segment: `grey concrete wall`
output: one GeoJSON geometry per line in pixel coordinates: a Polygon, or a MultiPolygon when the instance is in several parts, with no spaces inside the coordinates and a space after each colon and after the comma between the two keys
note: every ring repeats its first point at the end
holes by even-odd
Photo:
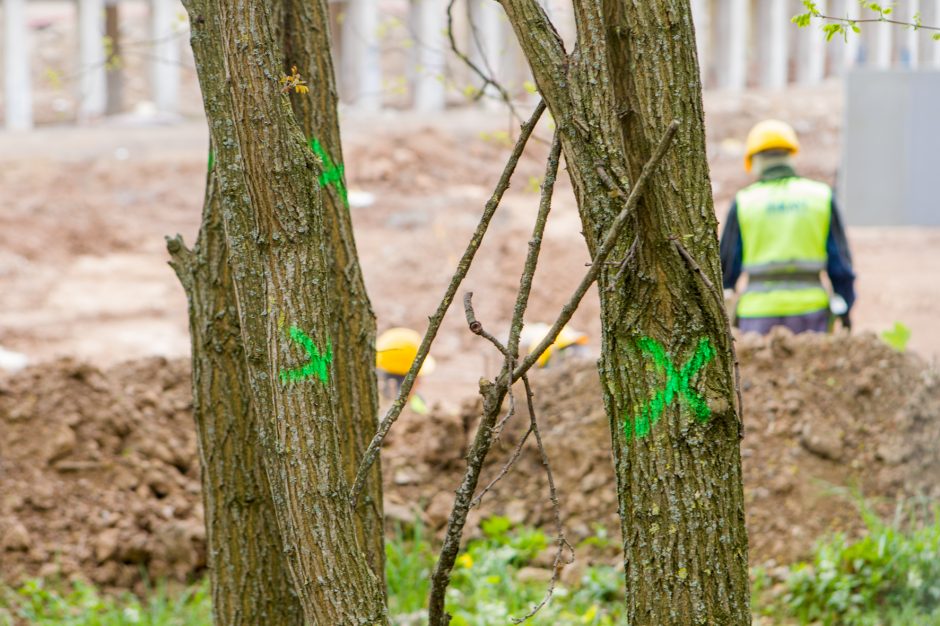
{"type": "Polygon", "coordinates": [[[839,200],[847,222],[852,225],[909,225],[940,226],[940,71],[854,70],[847,76],[842,168],[839,178],[839,200]]]}

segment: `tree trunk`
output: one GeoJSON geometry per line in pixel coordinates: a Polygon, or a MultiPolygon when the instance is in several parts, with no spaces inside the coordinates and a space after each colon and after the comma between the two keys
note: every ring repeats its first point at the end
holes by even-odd
{"type": "Polygon", "coordinates": [[[319,182],[325,164],[311,153],[285,96],[269,6],[260,0],[190,0],[185,3],[190,16],[193,45],[206,111],[217,156],[223,220],[234,286],[252,406],[257,414],[264,463],[293,586],[308,624],[387,624],[381,586],[357,541],[339,442],[338,409],[332,365],[337,338],[331,335],[334,312],[330,292],[332,259],[329,233],[319,182]]]}
{"type": "Polygon", "coordinates": [[[223,626],[253,626],[257,624],[303,625],[303,612],[291,586],[266,476],[261,461],[256,419],[250,400],[235,301],[235,295],[223,233],[219,187],[213,169],[208,177],[202,225],[194,251],[187,250],[179,238],[168,240],[173,266],[187,294],[192,348],[194,413],[199,454],[206,525],[214,623],[223,626]]]}
{"type": "Polygon", "coordinates": [[[739,443],[739,409],[736,405],[733,346],[719,291],[720,263],[706,154],[701,90],[689,0],[630,2],[623,0],[574,0],[579,37],[577,50],[568,57],[557,34],[536,0],[501,0],[532,67],[539,88],[561,130],[563,147],[592,257],[630,187],[673,118],[681,122],[674,143],[655,172],[612,257],[627,260],[627,271],[619,274],[616,266],[603,270],[599,280],[603,341],[600,373],[611,430],[623,533],[628,623],[637,625],[750,624],[746,537],[739,443]]]}
{"type": "MultiPolygon", "coordinates": [[[[329,244],[332,249],[331,283],[330,292],[334,312],[331,331],[334,342],[335,393],[339,403],[340,443],[348,484],[352,484],[366,449],[377,429],[378,400],[375,374],[375,317],[367,295],[356,248],[348,202],[337,109],[338,97],[331,53],[328,6],[325,0],[282,0],[275,4],[275,24],[282,49],[283,71],[289,74],[294,65],[310,85],[309,94],[292,94],[291,101],[295,115],[313,150],[323,163],[324,170],[319,182],[329,230],[329,244]]],[[[371,468],[361,496],[357,502],[357,530],[360,543],[366,551],[371,567],[380,580],[384,581],[384,545],[381,466],[378,460],[371,468]]]]}

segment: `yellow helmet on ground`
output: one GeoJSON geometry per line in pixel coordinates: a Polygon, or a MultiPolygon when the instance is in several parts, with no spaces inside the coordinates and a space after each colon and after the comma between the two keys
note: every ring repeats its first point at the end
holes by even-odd
{"type": "Polygon", "coordinates": [[[799,152],[799,142],[795,131],[790,125],[782,121],[770,119],[762,121],[755,125],[750,131],[747,138],[745,160],[745,171],[750,172],[752,168],[752,159],[755,154],[772,149],[786,150],[793,154],[799,152]]]}
{"type": "MultiPolygon", "coordinates": [[[[538,367],[546,367],[554,352],[574,345],[586,345],[588,341],[588,336],[565,325],[562,329],[556,339],[536,361],[538,367]]],[[[551,328],[548,324],[536,323],[524,326],[520,338],[520,342],[524,349],[529,353],[533,352],[548,333],[551,328]]]]}
{"type": "MultiPolygon", "coordinates": [[[[376,343],[376,368],[389,374],[397,376],[404,376],[409,370],[417,354],[422,338],[417,332],[411,329],[398,327],[387,330],[378,337],[376,343]]],[[[425,375],[433,371],[435,364],[434,360],[431,356],[427,356],[418,375],[425,375]]]]}

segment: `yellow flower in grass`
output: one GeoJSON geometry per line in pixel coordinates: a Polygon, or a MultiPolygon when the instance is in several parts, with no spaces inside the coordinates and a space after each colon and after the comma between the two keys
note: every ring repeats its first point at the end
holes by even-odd
{"type": "Polygon", "coordinates": [[[456,564],[460,567],[467,569],[472,568],[474,563],[472,556],[468,553],[464,553],[459,556],[456,560],[456,564]]]}

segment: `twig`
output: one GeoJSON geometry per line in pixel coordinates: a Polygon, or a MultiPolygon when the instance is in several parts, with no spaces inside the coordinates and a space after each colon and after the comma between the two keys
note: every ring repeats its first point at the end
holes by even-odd
{"type": "MultiPolygon", "coordinates": [[[[494,344],[506,357],[503,367],[495,382],[481,380],[480,391],[483,401],[483,414],[473,442],[467,456],[467,466],[461,484],[456,493],[439,559],[432,575],[428,606],[429,626],[446,626],[451,619],[444,609],[445,594],[460,545],[462,534],[478,483],[481,470],[494,439],[505,419],[497,425],[496,420],[505,396],[512,393],[512,382],[511,375],[514,370],[519,338],[549,210],[560,156],[560,137],[556,131],[546,168],[546,176],[542,186],[540,206],[520,284],[510,330],[509,347],[502,346],[497,340],[494,344]]],[[[468,298],[465,302],[469,323],[477,322],[468,298]]]]}
{"type": "MultiPolygon", "coordinates": [[[[529,248],[521,276],[509,332],[507,348],[511,358],[507,357],[505,368],[506,372],[512,372],[515,368],[518,357],[518,347],[525,314],[543,239],[545,228],[550,211],[554,188],[556,182],[561,152],[561,139],[559,131],[555,130],[546,164],[545,173],[541,187],[539,208],[529,243],[529,248]]],[[[510,403],[510,412],[497,426],[496,438],[501,435],[504,425],[515,412],[515,399],[512,383],[507,387],[510,403]]]]}
{"type": "Polygon", "coordinates": [[[874,18],[854,19],[846,17],[838,17],[819,14],[812,17],[833,22],[839,22],[850,25],[865,23],[885,23],[909,27],[916,30],[940,31],[940,27],[923,25],[918,23],[892,19],[882,17],[878,18],[874,18]]]}
{"type": "Polygon", "coordinates": [[[635,255],[639,245],[639,236],[635,237],[635,238],[623,260],[619,265],[619,270],[614,276],[607,288],[607,292],[613,292],[621,277],[624,273],[630,262],[635,255]]]}
{"type": "Polygon", "coordinates": [[[471,508],[479,505],[482,499],[509,471],[517,460],[521,455],[524,445],[532,431],[531,425],[518,443],[512,455],[494,479],[482,489],[480,493],[474,497],[470,504],[471,508]]]}
{"type": "Polygon", "coordinates": [[[482,242],[483,237],[504,193],[509,186],[511,178],[527,142],[546,107],[544,101],[540,101],[529,119],[521,128],[521,132],[493,193],[486,205],[480,221],[466,249],[435,313],[429,319],[429,325],[415,358],[401,385],[398,396],[388,410],[363,457],[350,493],[350,503],[354,507],[366,479],[368,470],[375,461],[384,439],[404,408],[418,372],[426,359],[431,345],[460,285],[467,274],[471,263],[482,242]]]}
{"type": "MultiPolygon", "coordinates": [[[[486,339],[496,347],[506,358],[504,368],[510,371],[515,363],[515,359],[512,353],[494,336],[483,328],[483,325],[476,319],[472,304],[473,292],[467,292],[464,297],[464,301],[465,315],[471,332],[486,339]]],[[[506,423],[515,415],[515,399],[511,386],[508,390],[509,402],[510,406],[506,416],[501,419],[496,425],[494,437],[498,440],[506,423]]]]}
{"type": "Polygon", "coordinates": [[[683,259],[704,284],[715,299],[716,304],[721,312],[728,335],[729,344],[733,361],[737,407],[736,413],[739,427],[739,438],[743,439],[744,435],[743,412],[743,403],[741,385],[740,369],[730,323],[723,297],[709,278],[681,242],[677,235],[671,235],[670,239],[683,259]]]}
{"type": "Polygon", "coordinates": [[[473,292],[467,291],[464,296],[464,303],[465,315],[471,332],[486,339],[491,343],[508,359],[513,359],[512,355],[500,340],[484,329],[483,324],[476,319],[472,304],[472,300],[473,292]]]}
{"type": "MultiPolygon", "coordinates": [[[[494,87],[499,93],[501,98],[505,103],[509,109],[511,114],[519,121],[522,119],[505,88],[497,81],[480,68],[459,48],[454,35],[453,10],[456,0],[450,0],[447,9],[447,32],[450,43],[451,49],[455,55],[477,75],[484,82],[479,93],[483,94],[488,86],[494,87]]],[[[475,29],[471,19],[469,20],[471,29],[474,30],[474,36],[476,36],[475,29]]],[[[481,49],[481,56],[485,59],[485,55],[481,49]]]]}
{"type": "Polygon", "coordinates": [[[552,142],[541,187],[539,208],[532,234],[528,244],[529,248],[521,277],[512,319],[507,347],[514,357],[518,357],[518,348],[521,331],[524,323],[524,314],[526,310],[547,221],[551,208],[554,187],[557,177],[561,152],[561,138],[559,132],[556,128],[552,142]]]}
{"type": "Polygon", "coordinates": [[[626,197],[627,195],[622,188],[611,176],[603,166],[599,165],[596,168],[596,172],[603,183],[607,186],[608,190],[614,193],[619,197],[626,197]]]}
{"type": "Polygon", "coordinates": [[[557,549],[553,565],[553,570],[548,589],[543,599],[524,616],[520,618],[512,618],[513,623],[519,624],[534,616],[550,600],[557,582],[559,571],[565,547],[570,551],[570,558],[566,561],[566,565],[574,562],[574,550],[566,538],[561,518],[560,506],[548,457],[543,444],[537,422],[534,406],[533,395],[527,375],[523,375],[522,379],[525,387],[530,418],[530,429],[534,435],[548,482],[557,534],[557,549]]]}
{"type": "Polygon", "coordinates": [[[645,165],[632,188],[624,206],[611,225],[601,245],[597,248],[592,265],[571,297],[562,309],[561,313],[548,333],[534,350],[530,352],[522,362],[512,373],[511,381],[518,380],[530,369],[545,350],[553,343],[564,326],[571,318],[583,297],[598,276],[609,254],[615,245],[621,231],[639,199],[652,172],[663,158],[679,127],[679,120],[674,120],[665,131],[655,151],[645,165]]]}

